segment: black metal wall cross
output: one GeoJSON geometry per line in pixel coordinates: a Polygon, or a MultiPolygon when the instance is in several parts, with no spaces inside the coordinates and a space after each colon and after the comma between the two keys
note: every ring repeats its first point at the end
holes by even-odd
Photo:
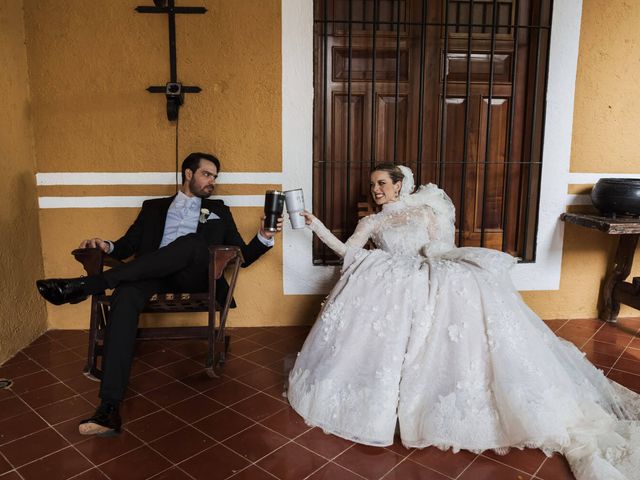
{"type": "Polygon", "coordinates": [[[151,86],[146,89],[152,93],[162,93],[166,95],[167,105],[167,116],[170,122],[178,119],[179,109],[184,101],[184,93],[197,93],[201,91],[201,88],[196,86],[185,86],[178,82],[177,76],[176,53],[175,18],[175,14],[203,14],[208,10],[203,7],[175,7],[175,0],[153,0],[156,6],[138,6],[135,10],[140,13],[164,14],[168,14],[169,36],[170,81],[164,86],[151,86]]]}

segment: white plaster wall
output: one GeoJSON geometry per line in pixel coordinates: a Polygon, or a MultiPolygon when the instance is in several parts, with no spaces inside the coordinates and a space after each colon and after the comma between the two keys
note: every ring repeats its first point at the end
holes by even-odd
{"type": "MultiPolygon", "coordinates": [[[[582,0],[564,0],[554,2],[543,158],[542,181],[536,263],[517,264],[512,273],[514,283],[519,290],[554,290],[559,288],[562,250],[563,226],[558,219],[571,199],[567,196],[576,72],[577,65],[582,4],[582,0]]],[[[313,33],[313,0],[282,0],[282,83],[283,169],[284,189],[303,187],[309,204],[312,197],[313,33]]],[[[337,267],[312,266],[311,233],[286,230],[284,234],[284,294],[311,294],[326,293],[336,273],[337,267]]]]}

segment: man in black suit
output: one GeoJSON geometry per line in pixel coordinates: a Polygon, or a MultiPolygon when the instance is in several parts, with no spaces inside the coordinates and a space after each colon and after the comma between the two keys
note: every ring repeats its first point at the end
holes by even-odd
{"type": "MultiPolygon", "coordinates": [[[[171,291],[190,292],[206,292],[208,285],[208,246],[215,244],[240,246],[244,259],[243,267],[247,267],[272,247],[274,232],[265,231],[262,223],[256,236],[246,245],[237,229],[229,208],[220,200],[210,200],[220,168],[220,161],[212,155],[192,152],[182,163],[182,187],[176,196],[145,201],[137,218],[122,238],[114,242],[94,238],[83,241],[79,248],[97,247],[116,258],[125,259],[133,255],[135,259],[124,266],[109,270],[100,275],[70,279],[48,279],[36,281],[38,290],[44,298],[54,304],[76,303],[108,288],[114,289],[106,335],[100,396],[101,403],[92,417],[80,422],[79,433],[103,435],[117,433],[121,428],[119,406],[126,390],[133,358],[139,314],[152,294],[171,291]]],[[[223,299],[228,289],[226,282],[222,278],[218,289],[223,299]]],[[[281,218],[277,227],[278,232],[283,227],[281,218]]]]}

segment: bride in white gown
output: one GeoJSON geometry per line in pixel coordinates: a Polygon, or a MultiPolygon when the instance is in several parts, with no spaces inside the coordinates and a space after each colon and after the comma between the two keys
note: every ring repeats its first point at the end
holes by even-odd
{"type": "Polygon", "coordinates": [[[306,212],[307,223],[323,242],[344,258],[342,276],[328,297],[291,371],[287,395],[292,406],[309,424],[358,443],[380,446],[392,445],[397,422],[402,443],[407,447],[435,446],[442,449],[507,452],[509,448],[538,447],[546,453],[560,452],[566,456],[578,480],[640,479],[640,396],[607,379],[574,345],[557,337],[525,304],[511,282],[508,271],[516,260],[508,254],[484,248],[456,248],[454,244],[454,206],[445,193],[431,183],[413,192],[413,175],[407,167],[377,166],[371,175],[371,194],[382,211],[362,219],[346,244],[338,240],[318,219],[306,212]],[[364,251],[362,247],[371,238],[378,249],[364,251]]]}

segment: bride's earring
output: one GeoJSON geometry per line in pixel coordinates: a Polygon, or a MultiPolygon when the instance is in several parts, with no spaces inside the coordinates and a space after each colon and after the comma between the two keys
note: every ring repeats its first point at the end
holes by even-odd
{"type": "MultiPolygon", "coordinates": [[[[400,188],[398,188],[395,192],[395,199],[397,200],[399,199],[399,195],[402,187],[400,185],[400,188]]],[[[401,185],[403,184],[399,184],[401,185]]]]}

